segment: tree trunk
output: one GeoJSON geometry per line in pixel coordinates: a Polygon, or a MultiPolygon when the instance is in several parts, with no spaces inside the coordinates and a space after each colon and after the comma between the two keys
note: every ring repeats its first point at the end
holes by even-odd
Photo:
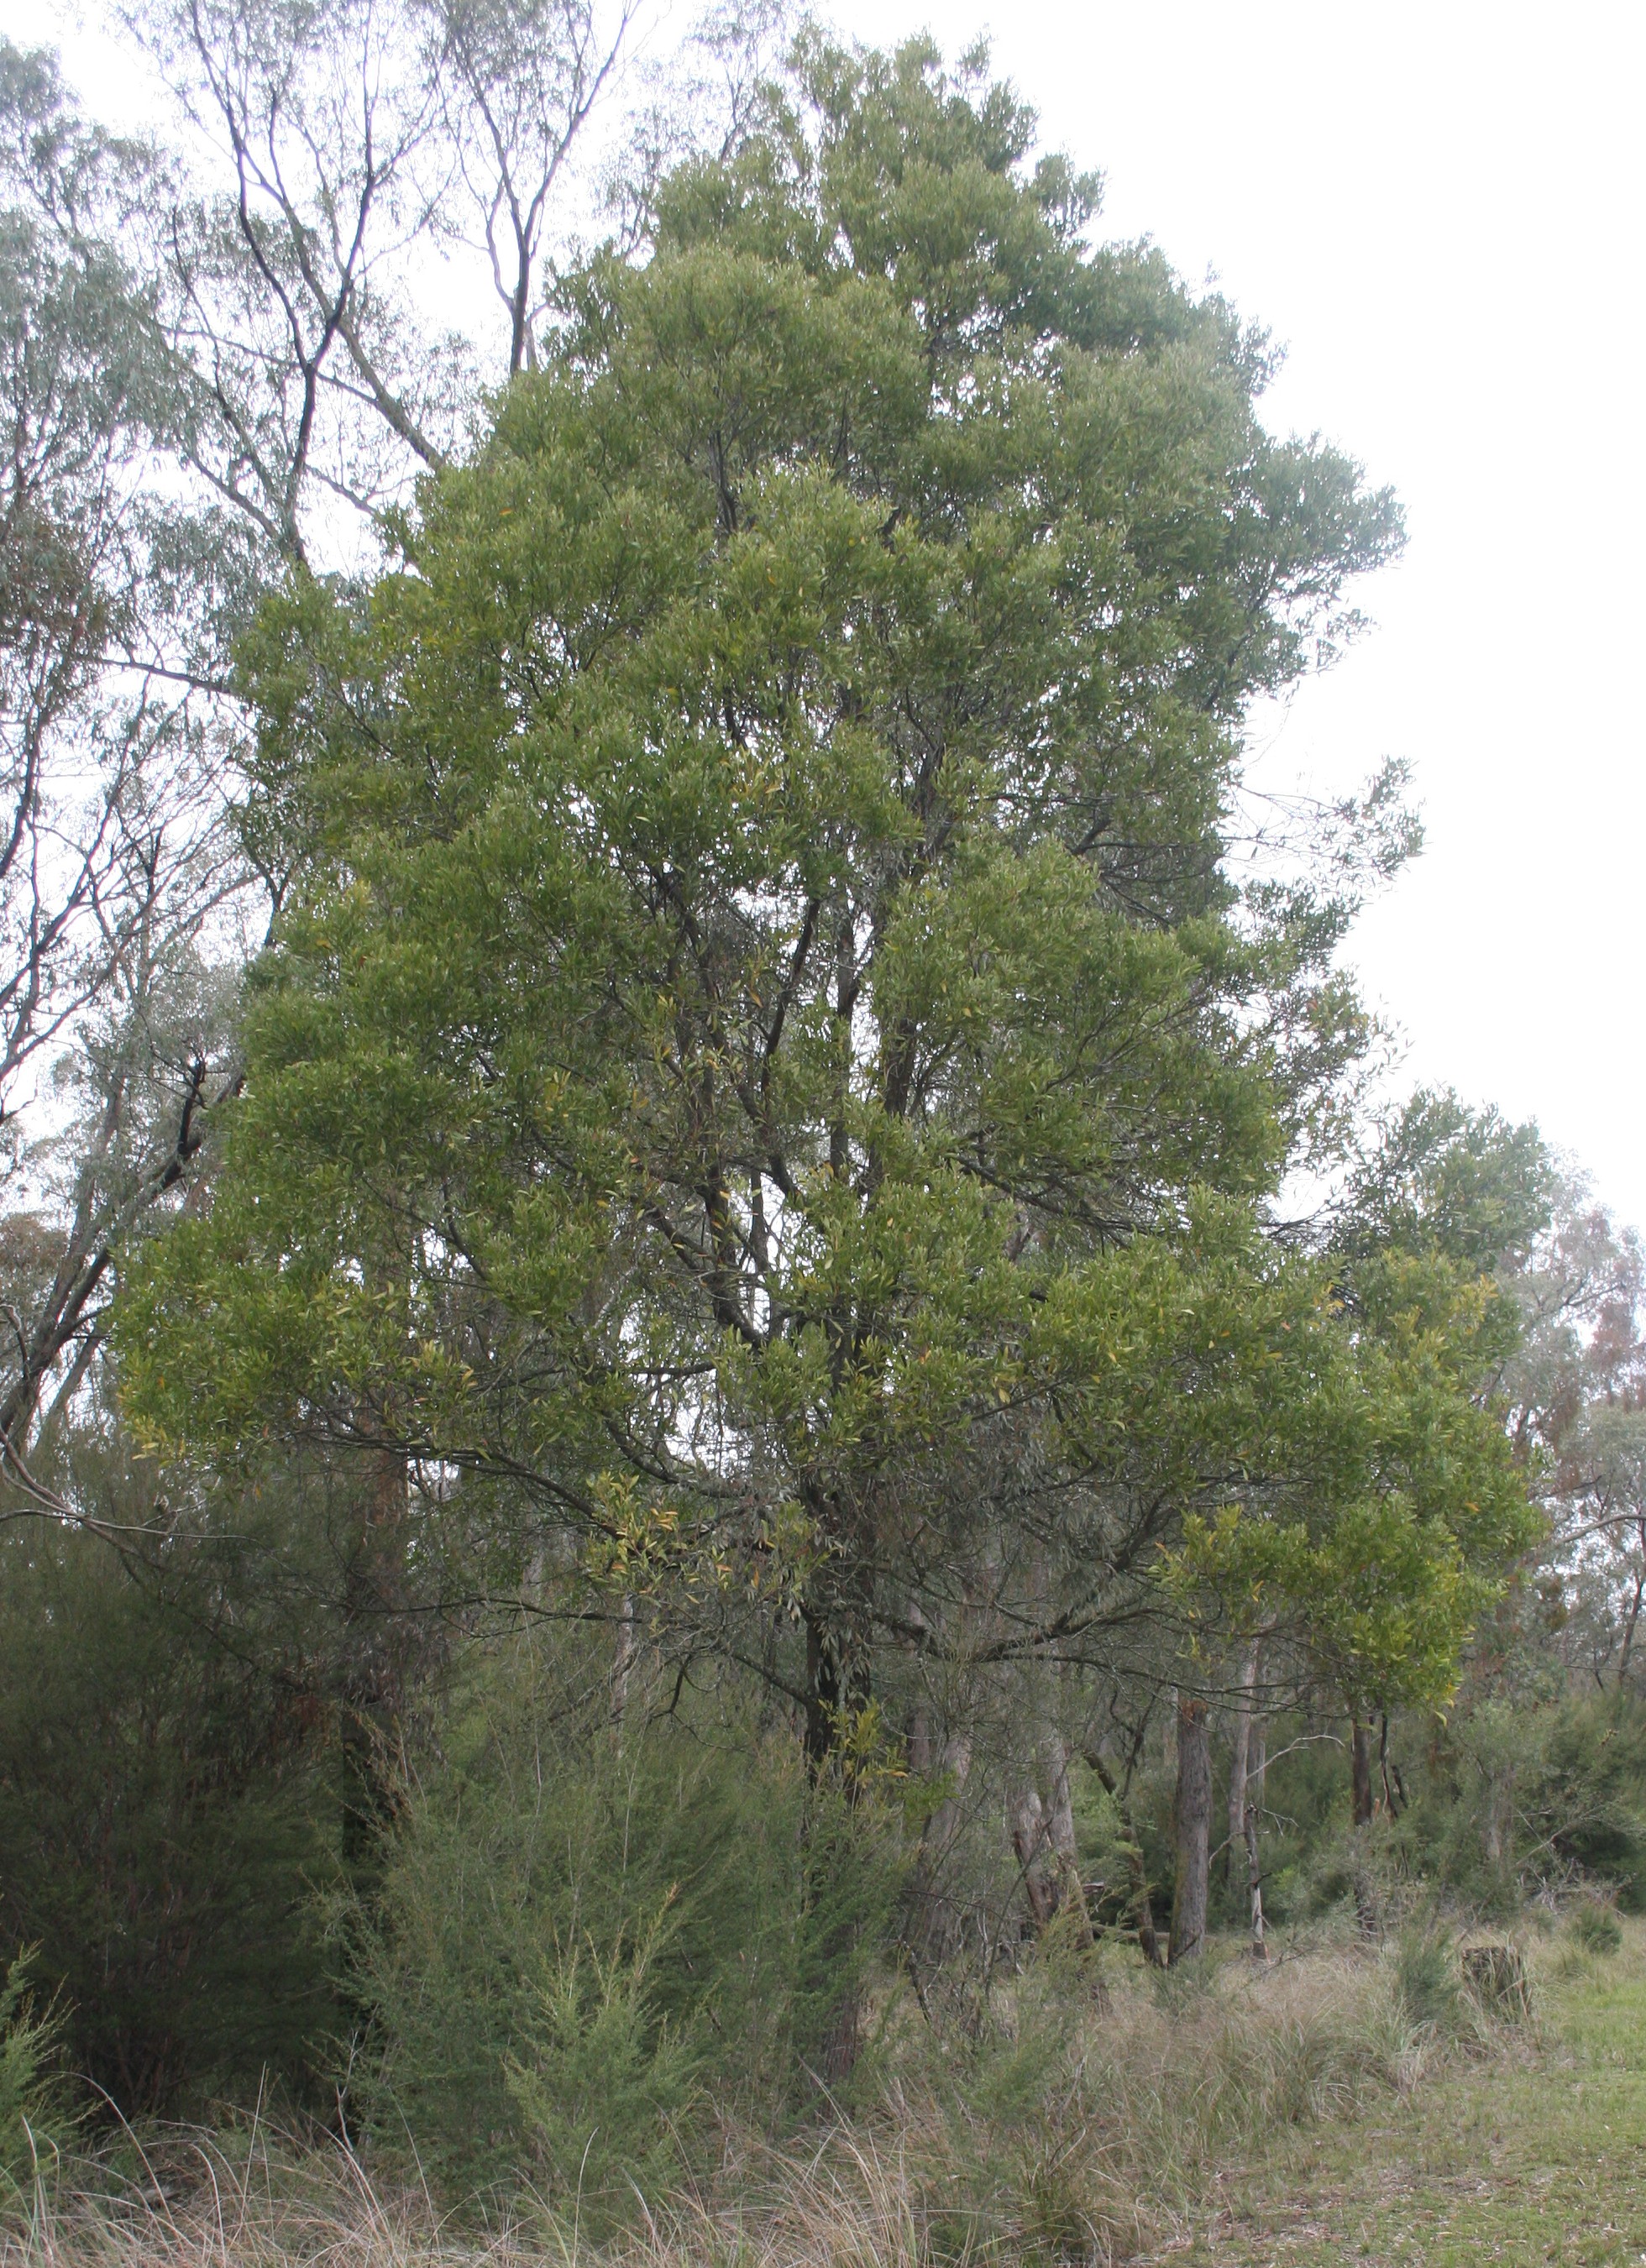
{"type": "Polygon", "coordinates": [[[1236,1872],[1244,1841],[1247,1803],[1247,1783],[1252,1726],[1253,1697],[1258,1664],[1256,1646],[1251,1647],[1242,1664],[1233,1728],[1233,1752],[1229,1788],[1226,1874],[1231,1881],[1237,1879],[1236,1872]]]}
{"type": "Polygon", "coordinates": [[[1379,1769],[1383,1800],[1386,1816],[1392,1820],[1399,1817],[1405,1802],[1404,1788],[1398,1764],[1390,1757],[1388,1735],[1389,1728],[1387,1711],[1382,1713],[1380,1727],[1379,1769]]]}
{"type": "MultiPolygon", "coordinates": [[[[922,1830],[915,1874],[912,1948],[917,1957],[929,1967],[936,1967],[955,1951],[958,1936],[956,1904],[942,1889],[942,1867],[963,1826],[962,1800],[972,1756],[970,1737],[955,1733],[945,1741],[937,1759],[937,1773],[950,1782],[950,1787],[928,1817],[922,1830]]],[[[932,1736],[928,1726],[923,1728],[923,1739],[929,1761],[932,1736]]]]}
{"type": "Polygon", "coordinates": [[[353,1870],[369,1869],[377,1860],[382,1830],[392,1822],[398,1808],[401,1729],[405,1698],[406,1577],[409,1478],[405,1458],[388,1449],[369,1451],[364,1519],[343,1581],[343,1616],[346,1634],[342,1695],[342,1750],[346,1768],[342,1841],[344,1860],[353,1870]]]}
{"type": "Polygon", "coordinates": [[[1199,1956],[1204,1951],[1207,1925],[1212,1789],[1208,1711],[1205,1701],[1198,1697],[1181,1696],[1177,1714],[1177,1765],[1175,1808],[1177,1874],[1173,1907],[1170,1956],[1172,1965],[1199,1956]]]}
{"type": "Polygon", "coordinates": [[[1373,1818],[1374,1804],[1369,1730],[1365,1723],[1357,1715],[1352,1721],[1351,1759],[1352,1795],[1352,1821],[1356,1829],[1369,1825],[1373,1818]]]}
{"type": "Polygon", "coordinates": [[[1245,1852],[1250,1908],[1251,1952],[1255,1960],[1266,1961],[1267,1954],[1262,1895],[1262,1881],[1257,1827],[1257,1806],[1248,1801],[1243,1824],[1243,1837],[1245,1852]]]}
{"type": "MultiPolygon", "coordinates": [[[[1633,1595],[1627,1613],[1619,1662],[1618,1682],[1620,1691],[1628,1686],[1636,1632],[1646,1590],[1646,1566],[1643,1566],[1633,1587],[1633,1595]]],[[[1646,1527],[1642,1527],[1641,1539],[1642,1551],[1646,1553],[1646,1527]]]]}
{"type": "Polygon", "coordinates": [[[1070,1918],[1075,1943],[1085,1948],[1094,1943],[1094,1935],[1079,1869],[1069,1773],[1074,1753],[1059,1734],[1052,1732],[1043,1744],[1043,1757],[1048,1786],[1047,1822],[1049,1845],[1055,1877],[1058,1909],[1070,1918]]]}
{"type": "Polygon", "coordinates": [[[1350,1747],[1353,1837],[1352,1873],[1358,1923],[1362,1937],[1376,1938],[1379,1929],[1378,1904],[1370,1867],[1366,1838],[1375,1813],[1369,1727],[1357,1716],[1353,1719],[1350,1747]]]}
{"type": "Polygon", "coordinates": [[[1044,1929],[1055,1914],[1058,1900],[1057,1882],[1050,1849],[1049,1825],[1038,1792],[1031,1786],[1018,1790],[1008,1801],[1012,1841],[1019,1863],[1019,1872],[1036,1931],[1044,1929]]]}
{"type": "MultiPolygon", "coordinates": [[[[808,1765],[814,1776],[838,1762],[842,1740],[848,1741],[872,1697],[868,1637],[873,1577],[855,1536],[846,1565],[830,1571],[829,1581],[801,1609],[807,1635],[807,1672],[804,1738],[808,1765]]],[[[826,1532],[840,1534],[840,1523],[833,1522],[826,1532]]]]}
{"type": "Polygon", "coordinates": [[[623,1596],[619,1611],[612,1679],[612,1722],[621,1731],[625,1718],[634,1664],[638,1650],[635,1607],[632,1594],[625,1593],[623,1596]]]}

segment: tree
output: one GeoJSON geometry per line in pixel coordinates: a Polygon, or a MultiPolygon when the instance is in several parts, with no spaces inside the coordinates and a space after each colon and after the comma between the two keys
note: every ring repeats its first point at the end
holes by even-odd
{"type": "Polygon", "coordinates": [[[1646,1342],[1642,1329],[1643,1266],[1638,1235],[1616,1225],[1578,1175],[1566,1174],[1558,1181],[1552,1218],[1519,1270],[1514,1285],[1525,1329],[1505,1376],[1517,1442],[1533,1473],[1549,1523],[1541,1578],[1546,1601],[1571,1608],[1563,1643],[1587,1646],[1589,1673],[1602,1684],[1613,1660],[1620,1688],[1629,1682],[1646,1578],[1646,1342]]]}
{"type": "Polygon", "coordinates": [[[8,445],[0,484],[0,703],[4,799],[0,849],[0,1114],[9,1129],[9,1201],[49,1220],[50,1260],[22,1306],[11,1297],[0,1394],[0,1439],[17,1480],[43,1391],[65,1364],[77,1381],[98,1344],[115,1246],[159,1197],[179,1182],[198,1144],[200,1118],[223,1086],[221,997],[210,1006],[210,944],[243,882],[208,759],[207,725],[188,682],[203,593],[176,569],[188,546],[186,512],[149,483],[152,462],[176,421],[169,365],[145,283],[121,247],[150,182],[144,154],[78,122],[49,63],[0,46],[0,304],[8,445]],[[72,1086],[41,1106],[38,1076],[55,1059],[55,1085],[72,1086]],[[43,1116],[52,1130],[48,1170],[29,1135],[43,1116]]]}
{"type": "Polygon", "coordinates": [[[229,687],[230,651],[280,560],[370,556],[378,515],[416,464],[441,462],[480,386],[431,337],[418,276],[454,212],[454,184],[513,230],[511,336],[496,372],[517,367],[539,312],[528,295],[560,217],[551,200],[594,105],[622,61],[630,18],[580,4],[469,8],[172,7],[161,0],[131,16],[177,101],[152,142],[116,139],[80,117],[52,59],[0,42],[0,261],[8,452],[0,489],[0,1116],[11,1128],[13,1201],[58,1240],[55,1261],[11,1317],[0,1425],[18,1482],[42,1395],[95,1360],[118,1247],[195,1180],[211,1108],[237,1082],[229,977],[255,946],[283,884],[255,823],[228,824],[244,718],[229,687]],[[81,1108],[66,1113],[28,1084],[55,1057],[81,1108]],[[43,1119],[53,1169],[39,1171],[43,1119]]]}
{"type": "Polygon", "coordinates": [[[1220,302],[1193,302],[1152,254],[1083,248],[1092,193],[1055,159],[1029,168],[1030,119],[975,63],[951,80],[926,47],[869,57],[803,46],[780,126],[666,184],[651,263],[598,259],[568,280],[555,351],[506,399],[485,448],[425,484],[400,572],[353,609],[299,580],[247,652],[265,792],[302,843],[303,878],[250,1013],[248,1085],[210,1221],[187,1225],[150,1260],[122,1339],[134,1407],[157,1434],[231,1448],[266,1425],[405,1454],[424,1475],[419,1517],[474,1553],[486,1504],[530,1512],[513,1550],[651,1598],[686,1645],[760,1661],[801,1709],[813,1763],[852,1754],[894,1660],[1078,1659],[1153,1600],[1162,1545],[1260,1531],[1272,1584],[1340,1578],[1371,1549],[1388,1573],[1347,1594],[1342,1642],[1443,1651],[1472,1590],[1459,1558],[1501,1539],[1507,1513],[1491,1447],[1431,1345],[1363,1355],[1330,1313],[1314,1263],[1266,1245],[1251,1215],[1360,1041],[1359,1012],[1329,964],[1345,909],[1314,892],[1235,895],[1221,864],[1243,703],[1331,643],[1345,578],[1391,549],[1394,511],[1332,451],[1270,440],[1255,418],[1263,353],[1220,302]],[[370,1255],[404,1253],[409,1298],[380,1296],[370,1255]],[[1278,1517],[1309,1485],[1332,1532],[1278,1517]]]}

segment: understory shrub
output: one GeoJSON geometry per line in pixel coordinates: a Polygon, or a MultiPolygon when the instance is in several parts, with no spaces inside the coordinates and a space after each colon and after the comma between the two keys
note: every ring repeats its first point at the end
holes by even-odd
{"type": "Polygon", "coordinates": [[[810,1785],[787,1727],[767,1739],[734,1708],[698,1698],[652,1717],[639,1684],[614,1723],[609,1681],[588,1648],[538,1632],[486,1653],[461,1686],[441,1733],[441,1764],[409,1793],[373,1903],[347,1919],[351,1994],[363,2014],[348,2083],[351,2111],[380,2150],[415,2147],[419,2165],[451,2196],[528,2180],[557,2208],[576,2201],[586,2223],[623,2211],[692,2156],[698,2137],[717,2120],[768,2125],[816,2096],[819,2079],[838,2076],[838,2043],[861,2023],[869,1979],[887,1939],[902,1870],[899,1825],[871,1796],[810,1785]]]}
{"type": "Polygon", "coordinates": [[[29,1961],[20,1955],[0,1979],[0,2201],[26,2186],[56,2158],[70,2126],[59,2069],[61,2021],[53,2011],[38,2012],[30,1987],[29,1961]]]}
{"type": "Polygon", "coordinates": [[[1613,1955],[1621,1948],[1623,1933],[1620,1918],[1613,1909],[1595,1900],[1585,1900],[1572,1911],[1567,1926],[1571,1941],[1583,1952],[1598,1956],[1613,1955]]]}
{"type": "Polygon", "coordinates": [[[1464,1998],[1463,1976],[1455,1945],[1447,1933],[1431,1926],[1413,1928],[1403,1935],[1395,1952],[1395,1988],[1406,2018],[1414,2029],[1426,2029],[1443,2036],[1457,2029],[1464,1998]]]}
{"type": "Polygon", "coordinates": [[[280,1675],[280,1658],[259,1659],[259,1621],[246,1602],[254,1580],[231,1554],[181,1541],[156,1570],[129,1565],[101,1538],[33,1521],[0,1540],[0,1963],[31,1946],[38,1991],[61,2007],[66,2058],[130,2115],[198,2116],[215,2097],[253,2096],[273,2081],[300,2091],[311,2054],[336,2024],[314,1894],[336,1866],[337,1798],[328,1784],[324,1712],[280,1675]]]}

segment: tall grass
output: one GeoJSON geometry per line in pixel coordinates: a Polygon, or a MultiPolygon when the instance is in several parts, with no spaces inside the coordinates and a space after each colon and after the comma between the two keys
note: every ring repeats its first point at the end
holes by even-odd
{"type": "Polygon", "coordinates": [[[889,2043],[879,2102],[857,2117],[823,2119],[780,2149],[727,2129],[712,2179],[637,2201],[631,2231],[600,2243],[571,2205],[519,2195],[506,2225],[444,2216],[417,2182],[392,2183],[334,2141],[305,2149],[258,2126],[221,2135],[164,2137],[116,2177],[113,2159],[39,2183],[0,2226],[0,2268],[900,2268],[1030,2260],[1125,2261],[1170,2240],[1222,2169],[1266,2153],[1287,2129],[1357,2112],[1372,2096],[1413,2085],[1432,2051],[1403,2000],[1393,1961],[1332,1954],[1281,1962],[1266,1972],[1235,1961],[1192,1983],[1124,1978],[1099,1998],[1045,1979],[1026,1978],[996,2028],[965,2048],[925,2036],[913,2018],[889,2043]]]}

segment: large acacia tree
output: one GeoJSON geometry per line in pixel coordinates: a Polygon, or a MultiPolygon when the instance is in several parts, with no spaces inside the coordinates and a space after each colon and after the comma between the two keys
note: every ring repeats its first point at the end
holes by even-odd
{"type": "Polygon", "coordinates": [[[1220,300],[1196,300],[1148,248],[1090,248],[1095,187],[1031,150],[1031,118],[975,61],[951,77],[926,45],[881,56],[803,44],[765,130],[667,183],[647,261],[597,258],[570,278],[542,370],[515,379],[475,457],[424,482],[400,563],[359,604],[299,579],[244,655],[263,725],[256,823],[283,838],[300,873],[248,1012],[246,1079],[211,1210],[156,1248],[129,1299],[122,1340],[128,1395],[154,1437],[231,1450],[289,1431],[410,1460],[424,1566],[454,1536],[483,1587],[506,1503],[515,1558],[654,1601],[658,1624],[753,1659],[796,1700],[815,1759],[871,1726],[883,1664],[1067,1660],[1134,1616],[1188,1517],[1381,1521],[1389,1580],[1454,1602],[1458,1554],[1513,1525],[1482,1420],[1418,1427],[1387,1361],[1372,1381],[1318,1275],[1260,1234],[1259,1211],[1361,1044],[1360,1012],[1331,964],[1347,907],[1318,886],[1238,888],[1230,858],[1244,710],[1325,654],[1347,621],[1343,585],[1399,541],[1395,507],[1332,448],[1272,438],[1257,416],[1266,351],[1220,300]]]}

